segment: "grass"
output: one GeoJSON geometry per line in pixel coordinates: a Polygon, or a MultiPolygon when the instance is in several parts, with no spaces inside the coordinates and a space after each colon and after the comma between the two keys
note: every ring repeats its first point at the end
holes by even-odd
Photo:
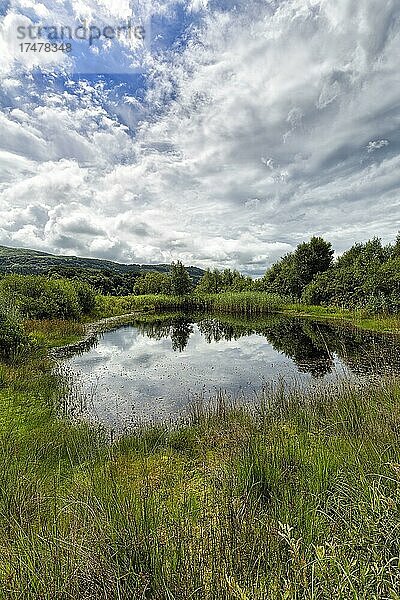
{"type": "Polygon", "coordinates": [[[345,321],[354,325],[360,329],[384,333],[395,332],[400,332],[400,315],[385,315],[379,314],[375,315],[370,313],[364,309],[357,310],[353,310],[331,306],[310,306],[299,303],[292,304],[288,303],[282,308],[282,312],[290,316],[309,316],[318,319],[332,319],[345,321]]]}
{"type": "Polygon", "coordinates": [[[145,427],[109,446],[104,432],[79,422],[71,423],[62,418],[64,380],[51,371],[51,363],[39,357],[21,366],[0,367],[0,451],[2,463],[0,474],[0,599],[152,599],[156,600],[223,599],[300,599],[399,598],[400,414],[400,382],[394,379],[362,385],[344,384],[289,391],[282,386],[265,389],[258,403],[238,407],[222,396],[211,406],[195,405],[187,422],[171,427],[145,427]]]}
{"type": "MultiPolygon", "coordinates": [[[[173,426],[145,426],[111,444],[105,431],[72,419],[82,399],[69,385],[68,378],[55,372],[53,363],[40,352],[18,365],[0,365],[0,599],[66,599],[237,600],[363,599],[400,599],[399,517],[400,501],[400,381],[393,378],[361,384],[345,382],[305,389],[265,388],[256,404],[236,405],[226,397],[219,396],[212,406],[194,405],[189,419],[173,426]]],[[[99,298],[96,318],[143,310],[151,320],[157,310],[197,310],[224,314],[246,326],[250,322],[263,326],[262,314],[281,313],[339,318],[379,330],[398,321],[338,310],[290,305],[275,297],[244,293],[185,298],[153,297],[99,298]]],[[[83,335],[83,324],[60,321],[27,321],[24,328],[41,349],[74,342],[83,335]]]]}
{"type": "Polygon", "coordinates": [[[242,292],[232,293],[228,292],[219,294],[195,295],[181,297],[164,295],[130,296],[122,297],[100,296],[97,301],[97,317],[102,318],[137,311],[151,311],[155,312],[187,310],[193,312],[209,312],[239,315],[248,317],[277,312],[284,304],[283,300],[277,295],[254,292],[242,292]]]}
{"type": "Polygon", "coordinates": [[[365,310],[352,310],[336,307],[310,306],[299,303],[293,303],[276,295],[259,292],[232,292],[234,293],[213,294],[197,296],[180,297],[157,295],[117,297],[105,296],[99,296],[97,300],[96,318],[103,318],[138,311],[159,313],[165,311],[207,312],[216,314],[255,318],[270,314],[281,313],[291,316],[308,316],[317,319],[328,319],[345,321],[365,330],[380,332],[400,332],[400,317],[395,315],[372,315],[365,310]]]}
{"type": "Polygon", "coordinates": [[[84,324],[79,322],[68,320],[55,319],[53,320],[26,320],[24,323],[24,328],[31,338],[35,341],[37,345],[47,348],[62,346],[74,343],[81,339],[84,334],[84,324]]]}

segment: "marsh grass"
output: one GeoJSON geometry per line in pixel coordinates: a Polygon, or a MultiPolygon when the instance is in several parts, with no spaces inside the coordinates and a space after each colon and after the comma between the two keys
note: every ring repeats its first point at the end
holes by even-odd
{"type": "Polygon", "coordinates": [[[365,330],[381,332],[400,332],[400,317],[395,315],[374,314],[365,309],[352,310],[341,307],[331,306],[309,306],[277,295],[260,292],[228,292],[217,294],[195,294],[183,297],[163,295],[129,296],[122,297],[108,296],[97,296],[95,316],[101,318],[120,315],[137,311],[156,313],[161,313],[167,311],[179,311],[211,313],[224,315],[228,315],[252,319],[276,313],[286,314],[290,316],[307,316],[317,319],[340,320],[351,324],[365,330]]]}
{"type": "Polygon", "coordinates": [[[24,331],[35,341],[37,345],[44,347],[56,347],[74,343],[78,341],[84,334],[84,325],[80,322],[71,320],[51,319],[45,320],[24,320],[24,331]]]}
{"type": "Polygon", "coordinates": [[[82,423],[66,422],[61,410],[65,384],[46,359],[38,358],[19,366],[0,367],[0,598],[43,599],[232,599],[252,599],[398,598],[400,594],[399,562],[400,384],[395,378],[362,385],[346,383],[289,391],[283,384],[266,389],[256,402],[240,406],[221,394],[210,406],[197,401],[185,422],[172,427],[156,426],[142,428],[110,445],[104,432],[82,423]]]}
{"type": "Polygon", "coordinates": [[[240,315],[249,317],[276,312],[284,304],[284,300],[275,294],[270,294],[254,292],[225,292],[227,293],[183,296],[153,295],[117,297],[103,296],[97,297],[97,313],[100,317],[121,314],[139,310],[156,312],[184,310],[194,312],[210,312],[240,315]]]}

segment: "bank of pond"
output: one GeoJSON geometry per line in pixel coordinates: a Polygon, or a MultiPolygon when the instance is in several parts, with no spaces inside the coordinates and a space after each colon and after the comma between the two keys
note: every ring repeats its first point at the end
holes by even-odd
{"type": "Polygon", "coordinates": [[[212,314],[191,314],[181,313],[153,315],[135,315],[116,326],[111,322],[108,330],[91,337],[83,346],[69,347],[56,351],[57,363],[70,385],[70,392],[65,401],[65,409],[76,416],[80,409],[82,417],[119,431],[135,426],[140,422],[155,422],[176,420],[185,416],[194,402],[207,402],[217,395],[224,394],[239,401],[256,403],[266,386],[284,385],[287,390],[310,388],[320,383],[334,383],[346,379],[355,382],[364,382],[368,379],[400,374],[399,336],[395,334],[382,334],[360,330],[346,323],[319,321],[307,318],[272,315],[257,319],[240,319],[212,314]]]}

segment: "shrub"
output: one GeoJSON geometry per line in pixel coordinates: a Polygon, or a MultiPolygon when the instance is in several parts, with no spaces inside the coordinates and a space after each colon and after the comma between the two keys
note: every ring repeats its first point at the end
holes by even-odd
{"type": "Polygon", "coordinates": [[[81,310],[84,315],[90,314],[94,312],[96,304],[96,294],[93,288],[89,284],[82,282],[78,281],[74,281],[73,285],[78,298],[78,302],[81,310]]]}
{"type": "Polygon", "coordinates": [[[77,319],[94,308],[95,300],[94,292],[87,284],[80,282],[74,282],[63,279],[49,279],[43,276],[32,276],[10,275],[3,278],[0,283],[0,293],[9,298],[21,312],[22,316],[34,319],[77,319]]]}
{"type": "Polygon", "coordinates": [[[133,290],[135,295],[162,294],[171,294],[171,289],[172,283],[171,278],[168,274],[151,271],[136,278],[133,290]]]}
{"type": "Polygon", "coordinates": [[[13,360],[16,356],[30,347],[29,337],[25,333],[16,310],[4,298],[0,298],[0,360],[5,361],[13,360]]]}

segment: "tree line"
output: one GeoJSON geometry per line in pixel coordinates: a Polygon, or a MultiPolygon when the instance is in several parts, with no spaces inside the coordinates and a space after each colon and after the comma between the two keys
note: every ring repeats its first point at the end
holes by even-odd
{"type": "Polygon", "coordinates": [[[166,294],[183,295],[193,292],[197,294],[217,294],[228,292],[256,291],[279,295],[291,302],[301,302],[305,304],[335,306],[352,309],[367,309],[374,313],[394,314],[400,312],[400,233],[394,243],[384,245],[380,238],[374,238],[364,243],[355,243],[351,248],[335,259],[332,244],[321,237],[313,236],[309,241],[299,244],[294,251],[285,255],[268,269],[262,278],[256,280],[230,269],[206,271],[195,287],[192,282],[183,265],[179,262],[172,266],[170,273],[148,273],[137,278],[133,288],[133,294],[166,294]]]}
{"type": "Polygon", "coordinates": [[[400,234],[394,243],[383,245],[380,238],[374,238],[364,243],[356,243],[348,250],[334,260],[332,245],[319,237],[314,237],[308,242],[299,245],[295,251],[283,257],[264,274],[261,285],[265,291],[275,292],[301,302],[314,305],[331,305],[353,309],[363,308],[375,313],[397,314],[400,309],[400,234]]]}

